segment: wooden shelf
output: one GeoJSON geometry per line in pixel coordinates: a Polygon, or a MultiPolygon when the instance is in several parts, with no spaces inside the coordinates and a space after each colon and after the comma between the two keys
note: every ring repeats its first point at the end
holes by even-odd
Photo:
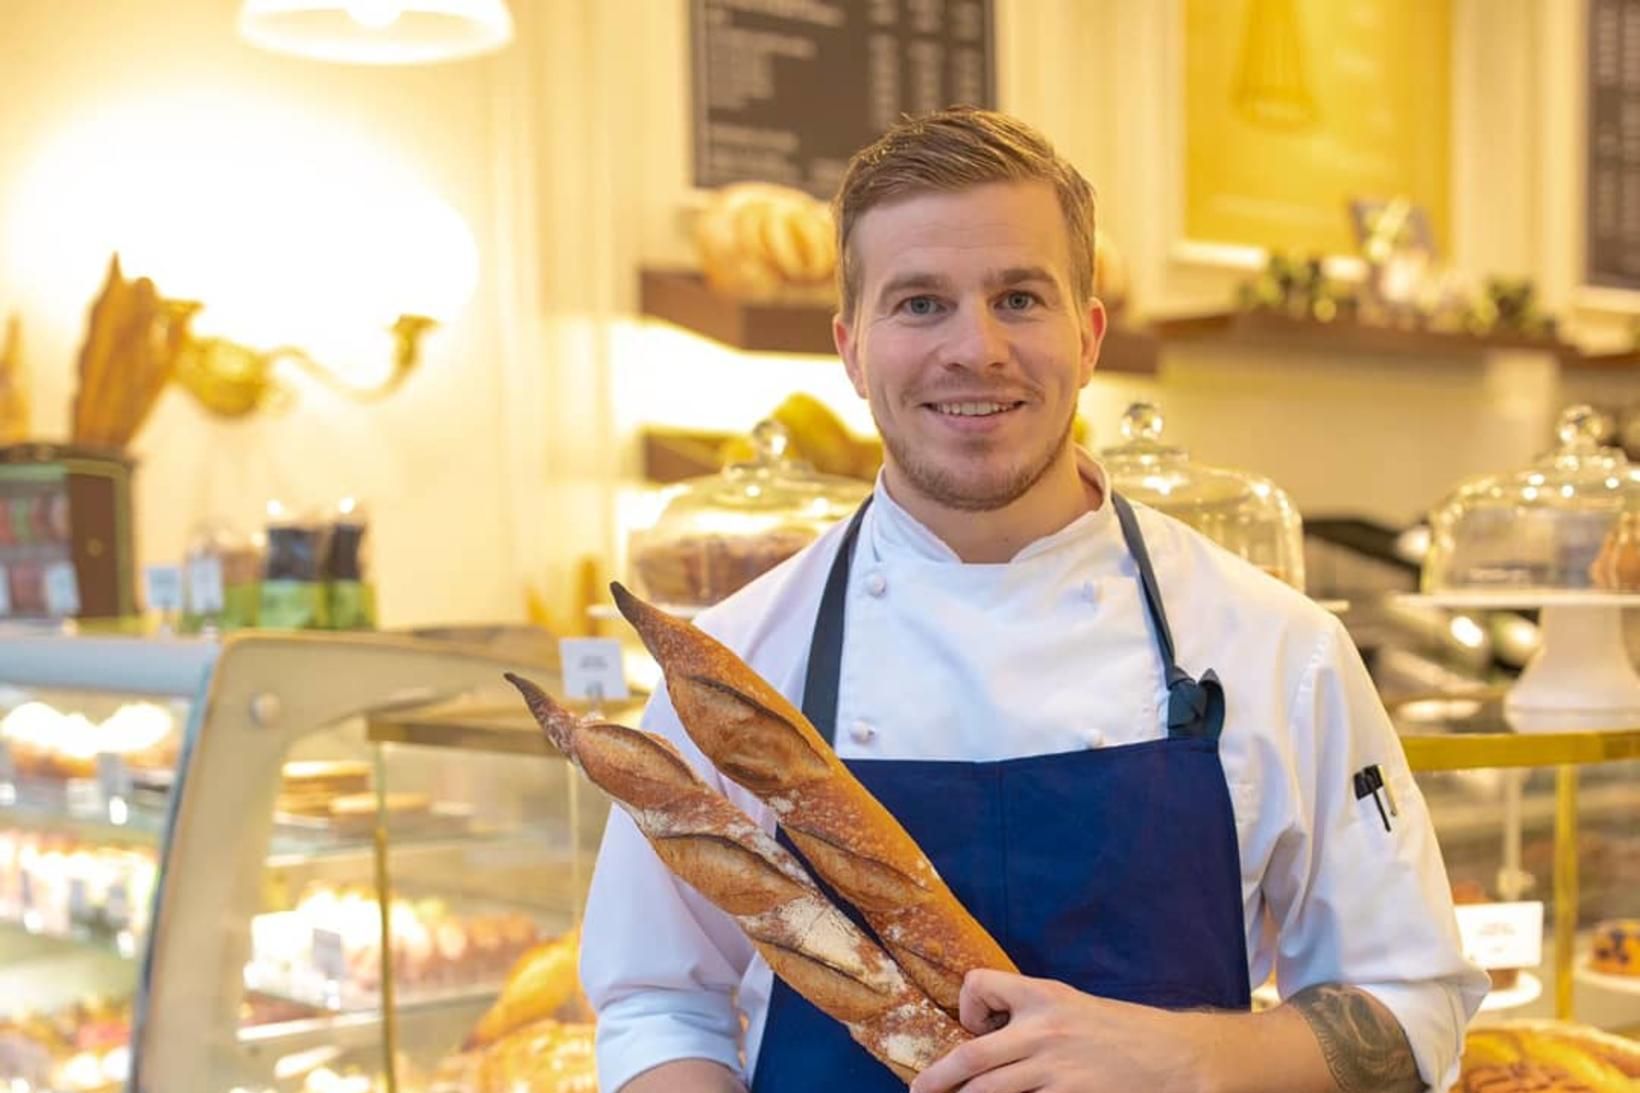
{"type": "Polygon", "coordinates": [[[645,269],[640,274],[640,310],[646,316],[661,319],[742,351],[834,355],[835,349],[830,327],[834,308],[830,303],[765,303],[740,300],[714,291],[700,274],[694,271],[645,269]]]}
{"type": "Polygon", "coordinates": [[[1485,335],[1379,326],[1351,321],[1323,322],[1289,318],[1275,313],[1235,311],[1157,320],[1151,328],[1164,344],[1207,343],[1249,349],[1280,349],[1332,355],[1347,354],[1446,359],[1469,358],[1500,350],[1544,351],[1572,361],[1580,356],[1575,348],[1561,341],[1505,333],[1485,335]]]}
{"type": "Polygon", "coordinates": [[[1640,372],[1640,351],[1625,351],[1619,352],[1580,354],[1564,361],[1565,366],[1579,371],[1609,373],[1640,372]]]}
{"type": "MultiPolygon", "coordinates": [[[[640,312],[647,317],[663,320],[742,351],[836,355],[831,326],[835,307],[832,303],[762,303],[739,300],[714,291],[700,274],[694,271],[645,269],[640,272],[640,312]]],[[[1158,368],[1159,342],[1149,331],[1113,326],[1107,333],[1098,368],[1098,372],[1153,376],[1158,368]]]]}

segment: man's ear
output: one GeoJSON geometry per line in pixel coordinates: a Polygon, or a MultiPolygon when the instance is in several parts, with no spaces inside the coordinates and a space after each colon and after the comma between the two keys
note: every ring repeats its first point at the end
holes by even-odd
{"type": "Polygon", "coordinates": [[[1107,329],[1108,317],[1103,304],[1096,296],[1090,300],[1081,325],[1081,356],[1079,372],[1079,386],[1085,386],[1090,382],[1096,366],[1102,341],[1107,329]]]}
{"type": "Polygon", "coordinates": [[[833,337],[838,354],[842,359],[851,382],[860,398],[867,398],[867,391],[865,381],[858,354],[858,344],[855,334],[857,327],[852,327],[846,323],[841,313],[834,315],[833,324],[833,337]]]}

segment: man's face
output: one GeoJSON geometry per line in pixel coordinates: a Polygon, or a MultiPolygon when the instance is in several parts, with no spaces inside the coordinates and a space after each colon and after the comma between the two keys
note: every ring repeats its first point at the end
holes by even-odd
{"type": "Polygon", "coordinates": [[[865,212],[854,225],[851,249],[858,264],[860,288],[852,324],[835,323],[837,345],[858,394],[867,398],[886,447],[891,486],[907,487],[946,507],[977,511],[1001,508],[1027,493],[1067,450],[1079,391],[1091,378],[1105,322],[1101,305],[1079,306],[1073,290],[1068,235],[1055,192],[1047,183],[991,183],[957,192],[918,194],[865,212]]]}

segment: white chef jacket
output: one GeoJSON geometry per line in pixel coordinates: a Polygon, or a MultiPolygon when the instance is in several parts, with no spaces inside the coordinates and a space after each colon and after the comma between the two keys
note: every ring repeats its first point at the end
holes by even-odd
{"type": "MultiPolygon", "coordinates": [[[[1273,967],[1283,997],[1315,983],[1338,982],[1367,990],[1400,1019],[1426,1083],[1444,1090],[1456,1079],[1464,1029],[1489,987],[1487,975],[1463,959],[1446,873],[1421,794],[1369,675],[1340,622],[1313,602],[1169,517],[1135,504],[1183,668],[1194,676],[1213,668],[1225,688],[1227,715],[1219,747],[1237,826],[1250,983],[1263,983],[1273,967]],[[1387,833],[1372,799],[1355,799],[1352,773],[1378,763],[1401,811],[1387,833]]],[[[967,564],[891,499],[880,481],[862,525],[848,589],[835,748],[841,758],[993,761],[1093,747],[1115,747],[1165,737],[1166,691],[1136,572],[1109,501],[1001,564],[967,564]]],[[[601,1088],[614,1091],[648,1068],[681,1058],[707,1058],[749,1076],[754,1072],[773,975],[733,920],[672,876],[621,808],[611,813],[590,891],[581,961],[583,985],[598,1013],[597,1052],[601,1088]]],[[[696,624],[726,644],[794,702],[800,704],[812,629],[843,527],[700,617],[696,624]]],[[[648,704],[642,727],[670,738],[703,776],[772,832],[773,814],[753,796],[720,776],[683,731],[663,687],[648,704]]],[[[1082,475],[1104,484],[1103,470],[1079,452],[1082,475]]]]}

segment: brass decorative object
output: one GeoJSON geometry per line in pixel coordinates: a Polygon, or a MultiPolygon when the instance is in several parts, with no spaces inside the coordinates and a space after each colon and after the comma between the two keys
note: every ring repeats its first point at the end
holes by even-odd
{"type": "Polygon", "coordinates": [[[274,370],[281,361],[289,361],[332,390],[362,403],[379,399],[398,389],[421,360],[421,337],[437,323],[433,319],[416,315],[401,315],[390,328],[394,342],[391,372],[379,383],[368,385],[353,384],[297,346],[284,346],[261,351],[221,337],[197,337],[186,331],[186,324],[202,305],[193,302],[173,301],[169,304],[180,314],[185,334],[175,365],[175,379],[209,411],[223,417],[242,417],[261,409],[281,409],[289,403],[290,392],[279,383],[274,370]]]}

